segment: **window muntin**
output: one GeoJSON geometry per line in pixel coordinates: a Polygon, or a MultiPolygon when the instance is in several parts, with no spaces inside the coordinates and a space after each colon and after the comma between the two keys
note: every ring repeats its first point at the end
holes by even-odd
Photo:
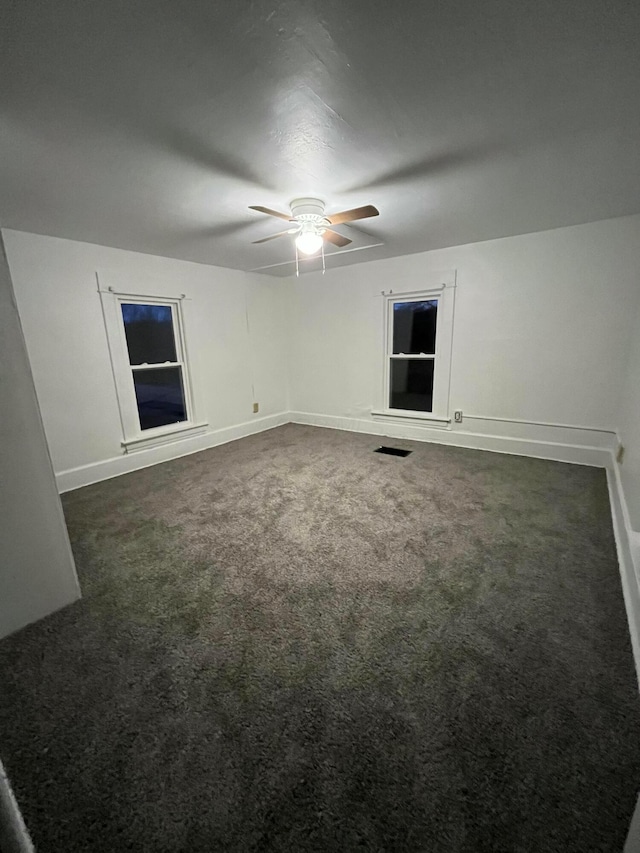
{"type": "Polygon", "coordinates": [[[140,430],[147,431],[185,422],[189,420],[181,342],[177,331],[176,306],[172,304],[127,301],[121,301],[121,314],[140,430]]]}
{"type": "Polygon", "coordinates": [[[403,299],[389,300],[389,312],[387,366],[388,409],[406,412],[432,413],[434,409],[434,384],[436,372],[438,317],[438,299],[403,299]]]}

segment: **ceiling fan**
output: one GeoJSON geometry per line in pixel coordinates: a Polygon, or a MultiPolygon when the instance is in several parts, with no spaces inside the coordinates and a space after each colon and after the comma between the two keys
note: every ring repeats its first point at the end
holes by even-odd
{"type": "Polygon", "coordinates": [[[262,206],[250,206],[250,209],[288,221],[292,226],[286,230],[252,242],[259,244],[287,235],[296,235],[295,242],[298,251],[306,255],[313,255],[321,249],[324,239],[341,249],[353,242],[329,227],[379,215],[379,211],[372,204],[326,216],[324,202],[315,198],[299,198],[291,201],[291,214],[282,213],[262,206]]]}

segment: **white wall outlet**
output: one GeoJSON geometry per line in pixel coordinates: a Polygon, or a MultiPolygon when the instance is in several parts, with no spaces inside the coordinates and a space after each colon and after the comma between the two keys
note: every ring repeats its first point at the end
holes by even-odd
{"type": "Polygon", "coordinates": [[[463,414],[462,410],[455,410],[454,415],[454,421],[457,423],[462,423],[463,419],[463,414]]]}
{"type": "Polygon", "coordinates": [[[258,402],[254,402],[253,405],[253,413],[258,413],[259,411],[259,404],[258,402]]]}

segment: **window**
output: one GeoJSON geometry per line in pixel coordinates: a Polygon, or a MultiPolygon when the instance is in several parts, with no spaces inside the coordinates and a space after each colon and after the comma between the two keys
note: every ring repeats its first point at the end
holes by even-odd
{"type": "Polygon", "coordinates": [[[389,408],[402,410],[432,412],[433,408],[433,389],[436,354],[436,336],[438,303],[438,299],[424,300],[417,299],[408,301],[391,301],[392,325],[390,340],[391,347],[389,370],[389,408]]]}
{"type": "Polygon", "coordinates": [[[439,276],[439,284],[422,291],[406,293],[383,292],[384,327],[381,371],[382,376],[380,406],[372,413],[377,416],[415,418],[448,424],[450,363],[453,322],[453,306],[455,286],[455,273],[439,276]]]}
{"type": "Polygon", "coordinates": [[[126,452],[160,444],[204,430],[206,424],[196,422],[191,380],[187,360],[183,310],[185,298],[163,298],[158,296],[121,294],[100,289],[103,309],[123,432],[122,444],[126,452]]]}
{"type": "Polygon", "coordinates": [[[142,431],[188,421],[188,416],[184,388],[184,369],[179,343],[175,334],[174,310],[172,305],[121,302],[121,309],[140,426],[142,431]]]}

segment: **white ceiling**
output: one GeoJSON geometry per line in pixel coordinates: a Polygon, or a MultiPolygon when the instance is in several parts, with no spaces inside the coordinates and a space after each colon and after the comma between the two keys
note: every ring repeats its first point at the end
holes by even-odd
{"type": "MultiPolygon", "coordinates": [[[[99,0],[5,0],[1,14],[0,225],[6,227],[248,270],[282,262],[292,257],[290,237],[253,247],[251,241],[280,230],[283,223],[248,210],[250,203],[286,210],[293,196],[310,195],[325,199],[328,212],[369,203],[378,206],[381,216],[363,222],[360,230],[339,226],[358,246],[381,242],[382,246],[332,257],[334,266],[640,212],[640,3],[620,0],[396,0],[99,0]]],[[[282,275],[291,273],[290,264],[265,270],[282,275]]]]}

